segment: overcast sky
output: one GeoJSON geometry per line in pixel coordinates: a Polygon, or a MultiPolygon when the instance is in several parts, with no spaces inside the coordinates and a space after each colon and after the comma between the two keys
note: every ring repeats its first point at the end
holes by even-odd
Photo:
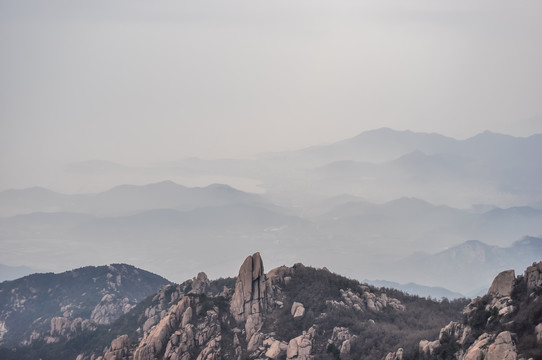
{"type": "Polygon", "coordinates": [[[296,0],[280,1],[158,1],[12,1],[0,0],[0,189],[48,184],[44,180],[52,171],[69,162],[99,159],[131,164],[176,160],[192,156],[208,158],[249,156],[262,152],[294,149],[351,137],[366,130],[382,127],[440,133],[462,139],[487,129],[519,136],[542,132],[542,2],[538,0],[506,1],[387,1],[296,0]]]}

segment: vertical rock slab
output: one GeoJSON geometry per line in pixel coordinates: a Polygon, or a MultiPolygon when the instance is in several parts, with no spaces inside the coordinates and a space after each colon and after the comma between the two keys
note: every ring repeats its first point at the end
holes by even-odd
{"type": "Polygon", "coordinates": [[[232,298],[230,306],[230,310],[234,318],[239,322],[247,320],[250,315],[264,313],[267,308],[267,283],[262,260],[259,252],[247,257],[240,268],[238,277],[236,282],[235,291],[232,298]]]}

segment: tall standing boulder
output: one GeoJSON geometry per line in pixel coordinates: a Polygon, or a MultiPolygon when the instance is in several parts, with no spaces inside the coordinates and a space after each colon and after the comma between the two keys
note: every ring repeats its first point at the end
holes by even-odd
{"type": "Polygon", "coordinates": [[[268,286],[261,257],[259,252],[247,257],[239,270],[239,274],[236,282],[235,289],[231,302],[230,309],[233,316],[238,322],[245,321],[252,315],[264,313],[267,309],[268,305],[267,299],[268,295],[268,286]]]}

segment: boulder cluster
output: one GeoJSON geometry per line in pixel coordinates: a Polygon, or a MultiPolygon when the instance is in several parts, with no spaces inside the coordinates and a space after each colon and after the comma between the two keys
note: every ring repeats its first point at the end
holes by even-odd
{"type": "Polygon", "coordinates": [[[446,349],[453,349],[454,353],[453,358],[459,360],[517,360],[524,359],[519,352],[517,346],[521,336],[536,336],[538,346],[542,347],[542,323],[536,325],[522,324],[519,328],[515,318],[521,312],[530,310],[524,308],[538,304],[542,301],[542,261],[527,268],[524,274],[516,277],[514,270],[504,271],[497,275],[488,291],[487,295],[474,299],[464,310],[465,321],[453,321],[441,330],[438,339],[433,341],[423,340],[419,343],[419,352],[426,358],[435,358],[446,349]],[[518,329],[522,331],[521,335],[517,333],[518,329]]]}
{"type": "Polygon", "coordinates": [[[405,311],[405,307],[399,300],[389,297],[384,293],[378,295],[370,291],[369,287],[360,284],[358,292],[351,289],[341,289],[340,292],[342,299],[341,301],[329,300],[328,303],[333,306],[356,310],[361,312],[366,311],[379,312],[387,307],[399,311],[405,311]]]}

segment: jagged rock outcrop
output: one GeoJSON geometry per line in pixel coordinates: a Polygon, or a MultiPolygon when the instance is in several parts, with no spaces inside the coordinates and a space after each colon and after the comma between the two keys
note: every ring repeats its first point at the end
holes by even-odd
{"type": "Polygon", "coordinates": [[[510,296],[512,292],[514,286],[515,278],[515,270],[508,270],[502,272],[497,275],[487,293],[493,296],[498,297],[510,296]]]}
{"type": "MultiPolygon", "coordinates": [[[[50,332],[44,336],[43,340],[48,343],[55,343],[64,338],[69,339],[78,333],[89,330],[93,330],[97,327],[87,319],[83,319],[79,317],[74,319],[70,319],[65,317],[53,317],[50,321],[50,332]]],[[[36,333],[31,333],[29,341],[27,340],[26,344],[30,344],[44,335],[36,333]]]]}
{"type": "Polygon", "coordinates": [[[367,311],[380,312],[383,308],[389,307],[397,311],[405,311],[405,307],[399,300],[389,297],[384,292],[378,295],[370,291],[368,286],[360,286],[360,292],[353,291],[352,289],[340,290],[342,301],[329,300],[329,304],[340,307],[350,308],[359,311],[367,311]]]}
{"type": "Polygon", "coordinates": [[[484,333],[466,350],[466,354],[460,358],[463,360],[517,360],[517,353],[515,345],[510,332],[504,331],[497,335],[484,333]]]}
{"type": "Polygon", "coordinates": [[[334,327],[331,338],[328,341],[329,344],[333,344],[339,351],[341,355],[345,355],[350,353],[352,341],[358,336],[351,334],[349,329],[344,327],[334,327]]]}
{"type": "Polygon", "coordinates": [[[517,360],[517,353],[514,341],[513,342],[511,334],[508,330],[503,332],[499,333],[493,343],[489,347],[487,353],[487,360],[517,360]]]}
{"type": "Polygon", "coordinates": [[[238,276],[235,287],[235,291],[232,297],[230,308],[233,316],[239,322],[247,320],[251,314],[260,314],[266,311],[268,306],[268,285],[264,270],[262,259],[259,253],[247,257],[241,267],[238,276]]]}
{"type": "Polygon", "coordinates": [[[312,341],[316,330],[314,326],[307,331],[304,331],[303,334],[290,340],[288,344],[287,353],[287,359],[289,360],[293,359],[302,360],[308,360],[313,358],[311,355],[312,345],[312,341]]]}
{"type": "Polygon", "coordinates": [[[529,348],[535,341],[542,345],[542,324],[536,316],[542,312],[542,261],[527,268],[524,274],[516,277],[513,270],[504,271],[497,275],[486,295],[475,299],[464,308],[464,321],[453,321],[441,330],[439,339],[434,341],[423,340],[419,344],[419,351],[425,357],[430,359],[445,350],[454,349],[454,358],[458,360],[515,360],[521,358],[528,358],[529,355],[522,356],[518,347],[518,340],[522,338],[533,337],[534,342],[524,341],[522,350],[532,355],[535,348],[529,348]]]}
{"type": "Polygon", "coordinates": [[[105,360],[129,360],[129,339],[127,335],[121,335],[112,341],[111,345],[102,358],[105,360]]]}
{"type": "Polygon", "coordinates": [[[210,282],[207,276],[204,272],[200,272],[196,277],[192,279],[192,285],[191,283],[192,288],[189,293],[192,294],[201,294],[205,293],[206,289],[210,282]]]}
{"type": "Polygon", "coordinates": [[[277,340],[270,338],[263,342],[263,345],[268,347],[267,351],[265,353],[265,357],[269,358],[270,359],[276,359],[284,355],[286,352],[288,348],[288,344],[286,342],[277,340]]]}
{"type": "Polygon", "coordinates": [[[93,310],[89,320],[97,324],[109,324],[115,320],[121,315],[126,314],[129,310],[135,306],[127,297],[123,298],[119,298],[111,294],[107,294],[102,297],[99,303],[93,310]]]}
{"type": "Polygon", "coordinates": [[[403,360],[403,350],[404,349],[400,348],[395,352],[391,352],[386,355],[385,360],[403,360]]]}
{"type": "Polygon", "coordinates": [[[530,292],[531,291],[538,288],[542,288],[542,262],[537,262],[539,263],[534,263],[525,270],[524,276],[526,280],[527,288],[530,292]]]}

